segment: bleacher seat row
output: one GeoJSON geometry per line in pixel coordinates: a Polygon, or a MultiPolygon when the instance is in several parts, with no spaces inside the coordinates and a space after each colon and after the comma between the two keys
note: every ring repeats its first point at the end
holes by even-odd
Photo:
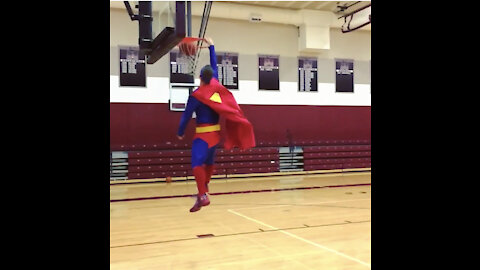
{"type": "Polygon", "coordinates": [[[303,148],[304,156],[304,171],[321,170],[346,169],[361,168],[371,168],[371,145],[364,145],[347,145],[325,146],[312,146],[303,148]]]}
{"type": "MultiPolygon", "coordinates": [[[[161,142],[163,143],[149,144],[120,144],[111,146],[111,151],[140,151],[163,150],[179,150],[190,149],[191,145],[191,142],[174,142],[161,142]]],[[[298,146],[335,146],[358,145],[370,145],[370,140],[300,140],[296,141],[293,141],[293,145],[298,146]]],[[[286,140],[282,141],[257,142],[257,147],[277,147],[288,146],[289,142],[286,140]]]]}
{"type": "MultiPolygon", "coordinates": [[[[351,141],[322,141],[323,145],[303,146],[303,168],[305,171],[355,168],[371,168],[371,150],[370,141],[362,140],[353,140],[351,141]]],[[[139,179],[194,176],[190,165],[191,159],[191,154],[190,149],[156,149],[127,151],[128,155],[128,179],[139,179]]],[[[279,172],[279,164],[280,156],[278,147],[274,146],[262,147],[258,146],[252,149],[247,150],[231,149],[233,150],[218,149],[216,155],[216,167],[214,173],[216,175],[224,175],[256,173],[264,173],[279,172]]],[[[297,147],[300,145],[295,142],[297,147]]]]}
{"type": "MultiPolygon", "coordinates": [[[[161,151],[136,151],[128,152],[129,167],[128,172],[128,179],[159,178],[170,176],[173,177],[193,176],[193,172],[190,165],[191,159],[191,154],[190,150],[163,150],[161,151]]],[[[249,173],[273,172],[278,171],[278,161],[279,159],[278,148],[252,148],[254,149],[242,150],[235,149],[233,150],[219,149],[216,154],[216,167],[214,173],[216,175],[223,175],[249,173]]]]}

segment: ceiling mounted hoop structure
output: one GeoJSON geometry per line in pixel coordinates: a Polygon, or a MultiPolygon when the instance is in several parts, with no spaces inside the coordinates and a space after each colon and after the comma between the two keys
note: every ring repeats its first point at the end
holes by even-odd
{"type": "MultiPolygon", "coordinates": [[[[198,64],[198,60],[200,55],[201,49],[208,48],[209,44],[204,47],[205,36],[212,4],[212,1],[205,1],[205,4],[199,33],[198,37],[188,36],[184,37],[177,45],[179,52],[177,62],[184,67],[184,72],[192,76],[195,76],[196,69],[198,64]]],[[[189,33],[191,28],[189,25],[189,33]]],[[[190,13],[190,11],[187,12],[190,13]]]]}
{"type": "Polygon", "coordinates": [[[199,40],[197,42],[197,46],[198,48],[193,68],[193,71],[195,71],[198,63],[198,59],[202,48],[206,48],[208,47],[203,47],[203,43],[205,40],[205,35],[209,19],[211,8],[213,1],[205,1],[204,9],[201,23],[198,38],[199,36],[199,40]]]}
{"type": "Polygon", "coordinates": [[[361,28],[371,23],[371,4],[368,4],[368,5],[352,12],[344,15],[338,18],[339,19],[344,19],[344,22],[341,28],[342,32],[343,33],[347,33],[361,28]]]}

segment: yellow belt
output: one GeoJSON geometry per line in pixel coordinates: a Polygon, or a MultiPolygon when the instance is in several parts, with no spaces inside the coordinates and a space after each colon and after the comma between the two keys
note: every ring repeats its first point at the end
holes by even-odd
{"type": "Polygon", "coordinates": [[[216,125],[201,127],[196,127],[196,133],[204,133],[208,132],[219,131],[220,129],[220,124],[216,124],[216,125]]]}

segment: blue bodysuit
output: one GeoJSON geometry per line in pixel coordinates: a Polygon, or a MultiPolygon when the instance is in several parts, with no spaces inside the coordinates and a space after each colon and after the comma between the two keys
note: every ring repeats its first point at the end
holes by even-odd
{"type": "MultiPolygon", "coordinates": [[[[190,94],[186,108],[182,116],[177,134],[179,136],[183,136],[187,125],[193,114],[194,111],[196,115],[197,133],[194,138],[192,146],[192,168],[205,164],[210,165],[214,164],[215,152],[218,145],[219,137],[219,132],[217,131],[202,133],[198,133],[198,127],[207,127],[219,124],[219,115],[209,107],[191,95],[190,94]]],[[[210,44],[209,48],[210,54],[210,64],[214,72],[212,76],[218,80],[218,72],[216,56],[214,46],[210,44]]]]}

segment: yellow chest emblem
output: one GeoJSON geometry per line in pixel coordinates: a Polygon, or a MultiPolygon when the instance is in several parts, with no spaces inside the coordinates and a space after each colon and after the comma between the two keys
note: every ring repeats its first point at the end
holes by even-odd
{"type": "Polygon", "coordinates": [[[215,92],[210,98],[210,100],[215,102],[218,103],[222,103],[222,101],[218,92],[215,92]]]}

